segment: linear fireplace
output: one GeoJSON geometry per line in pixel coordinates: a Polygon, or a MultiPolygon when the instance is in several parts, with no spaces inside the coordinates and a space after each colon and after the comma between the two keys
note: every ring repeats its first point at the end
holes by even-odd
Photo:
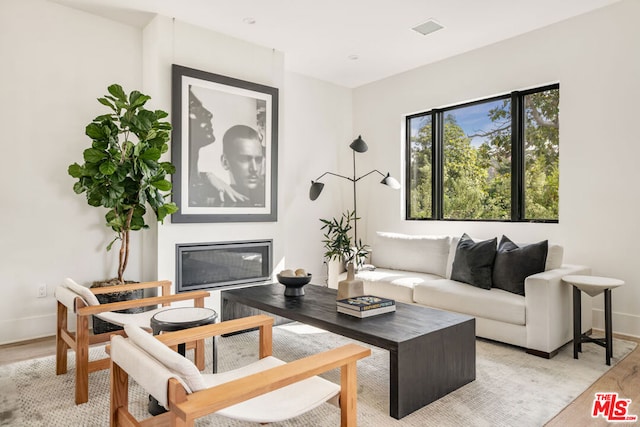
{"type": "Polygon", "coordinates": [[[216,242],[209,243],[181,244],[176,244],[176,292],[182,292],[203,289],[212,289],[216,290],[234,285],[266,281],[270,279],[272,259],[272,240],[252,240],[250,241],[216,242]]]}

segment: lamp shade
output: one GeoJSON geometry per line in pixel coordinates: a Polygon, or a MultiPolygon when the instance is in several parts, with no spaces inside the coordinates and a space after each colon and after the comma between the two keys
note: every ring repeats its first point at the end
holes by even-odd
{"type": "Polygon", "coordinates": [[[312,181],[309,192],[309,196],[310,200],[314,201],[318,198],[322,191],[324,186],[324,183],[312,181]]]}
{"type": "Polygon", "coordinates": [[[349,145],[351,149],[357,152],[362,153],[366,152],[368,149],[368,147],[364,140],[362,139],[360,135],[349,145]]]}
{"type": "Polygon", "coordinates": [[[388,172],[387,175],[382,179],[380,183],[388,186],[392,188],[393,189],[400,189],[401,187],[400,183],[394,178],[393,177],[392,178],[388,172]]]}

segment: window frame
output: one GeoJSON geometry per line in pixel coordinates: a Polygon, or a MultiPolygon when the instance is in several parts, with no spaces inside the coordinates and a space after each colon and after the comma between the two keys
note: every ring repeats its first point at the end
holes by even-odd
{"type": "Polygon", "coordinates": [[[559,219],[529,219],[525,218],[525,132],[525,117],[524,98],[529,95],[550,90],[560,90],[559,82],[539,87],[504,94],[469,102],[453,105],[442,108],[435,108],[428,111],[405,116],[405,217],[406,221],[461,221],[484,222],[518,222],[541,223],[559,223],[559,219]],[[443,206],[444,202],[444,118],[447,111],[468,107],[479,104],[510,98],[511,109],[511,219],[468,219],[444,218],[443,206]],[[411,188],[410,184],[411,174],[411,119],[431,115],[432,130],[431,137],[432,163],[431,167],[432,177],[431,181],[432,189],[431,218],[410,218],[411,188]]]}

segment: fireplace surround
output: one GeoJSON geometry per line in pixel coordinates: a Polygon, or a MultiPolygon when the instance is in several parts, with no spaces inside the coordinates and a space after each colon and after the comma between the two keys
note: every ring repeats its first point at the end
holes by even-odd
{"type": "Polygon", "coordinates": [[[270,280],[272,267],[272,240],[248,240],[244,241],[212,242],[206,243],[186,243],[176,244],[176,292],[182,292],[205,289],[212,290],[218,290],[241,284],[264,282],[270,280]]]}

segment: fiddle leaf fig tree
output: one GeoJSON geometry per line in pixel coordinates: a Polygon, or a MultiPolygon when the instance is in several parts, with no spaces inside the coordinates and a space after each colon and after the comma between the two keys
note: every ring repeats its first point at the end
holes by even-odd
{"type": "Polygon", "coordinates": [[[96,117],[86,128],[85,134],[92,140],[91,147],[83,151],[84,164],[73,163],[68,169],[68,174],[77,179],[73,189],[78,194],[86,193],[88,205],[107,208],[106,223],[117,235],[107,247],[108,251],[118,239],[121,243],[119,254],[118,281],[124,283],[123,276],[129,260],[129,232],[149,228],[143,217],[149,205],[159,221],[178,210],[176,203],[165,201],[173,185],[165,178],[176,171],[173,163],[160,161],[161,155],[168,151],[168,142],[170,138],[171,124],[162,120],[169,115],[163,110],[150,111],[143,107],[150,97],[134,90],[128,96],[120,85],[114,84],[108,87],[108,95],[98,98],[99,102],[110,109],[109,113],[96,117]]]}

